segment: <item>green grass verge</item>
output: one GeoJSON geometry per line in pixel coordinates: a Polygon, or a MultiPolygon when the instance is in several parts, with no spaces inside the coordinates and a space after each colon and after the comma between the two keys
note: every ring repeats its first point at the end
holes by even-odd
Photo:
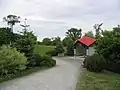
{"type": "Polygon", "coordinates": [[[51,46],[41,45],[36,45],[35,48],[34,52],[44,55],[45,53],[49,51],[54,50],[55,46],[51,46]]]}
{"type": "Polygon", "coordinates": [[[76,86],[76,90],[120,90],[120,75],[116,74],[112,74],[114,73],[110,74],[98,73],[94,73],[86,71],[81,74],[83,75],[80,75],[79,80],[76,86]]]}
{"type": "Polygon", "coordinates": [[[38,67],[33,67],[35,68],[31,68],[21,72],[17,72],[16,74],[12,75],[11,74],[7,76],[1,77],[0,75],[0,83],[6,81],[10,80],[24,76],[26,76],[36,72],[39,71],[44,70],[49,68],[46,67],[42,68],[38,67]]]}

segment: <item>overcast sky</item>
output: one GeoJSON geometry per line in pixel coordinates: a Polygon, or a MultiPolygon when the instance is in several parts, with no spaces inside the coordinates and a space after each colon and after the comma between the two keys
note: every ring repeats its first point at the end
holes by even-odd
{"type": "MultiPolygon", "coordinates": [[[[112,27],[117,25],[120,24],[120,4],[119,0],[0,0],[0,27],[7,26],[2,20],[3,17],[8,15],[10,14],[14,14],[20,16],[22,21],[24,18],[28,18],[27,23],[31,25],[29,30],[33,30],[36,35],[38,36],[40,40],[44,37],[60,36],[64,38],[66,30],[73,27],[82,29],[84,33],[90,30],[93,30],[93,25],[97,23],[104,23],[102,28],[105,29],[112,29],[112,27]]],[[[14,31],[15,32],[19,30],[21,30],[20,24],[16,24],[14,31]]]]}

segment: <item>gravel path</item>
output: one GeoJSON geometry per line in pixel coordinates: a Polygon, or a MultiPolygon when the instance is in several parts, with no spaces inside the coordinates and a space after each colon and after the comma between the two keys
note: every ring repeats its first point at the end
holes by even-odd
{"type": "Polygon", "coordinates": [[[81,65],[82,59],[78,59],[78,58],[75,59],[71,57],[65,57],[61,58],[54,58],[57,62],[57,66],[52,68],[53,69],[43,70],[45,71],[40,71],[31,75],[16,79],[0,84],[0,90],[75,90],[76,82],[77,78],[75,77],[77,77],[80,70],[80,65],[81,67],[80,63],[81,65]]]}

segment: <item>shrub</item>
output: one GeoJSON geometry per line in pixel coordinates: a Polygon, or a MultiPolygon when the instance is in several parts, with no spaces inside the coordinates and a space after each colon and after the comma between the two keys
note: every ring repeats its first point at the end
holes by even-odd
{"type": "Polygon", "coordinates": [[[51,50],[53,51],[49,51],[45,54],[52,56],[57,56],[57,54],[58,54],[56,50],[51,50]]]}
{"type": "Polygon", "coordinates": [[[42,56],[38,54],[35,54],[35,66],[44,67],[52,67],[56,65],[56,61],[51,58],[53,57],[46,55],[44,55],[42,56]]]}
{"type": "Polygon", "coordinates": [[[83,63],[84,63],[84,67],[88,70],[92,72],[101,72],[105,67],[105,61],[103,57],[98,55],[99,54],[94,54],[94,55],[86,57],[83,63]]]}
{"type": "Polygon", "coordinates": [[[3,45],[0,50],[0,73],[1,75],[5,75],[15,73],[19,71],[21,71],[27,68],[26,67],[25,65],[27,64],[27,58],[23,55],[25,54],[20,53],[14,48],[12,48],[8,46],[3,45]]]}
{"type": "Polygon", "coordinates": [[[41,63],[40,61],[40,66],[43,67],[52,67],[56,65],[56,61],[51,58],[51,57],[47,55],[43,55],[42,58],[41,63]]]}
{"type": "Polygon", "coordinates": [[[42,56],[36,53],[35,55],[34,53],[34,57],[35,61],[34,59],[35,65],[36,66],[40,66],[40,64],[42,60],[42,56]]]}

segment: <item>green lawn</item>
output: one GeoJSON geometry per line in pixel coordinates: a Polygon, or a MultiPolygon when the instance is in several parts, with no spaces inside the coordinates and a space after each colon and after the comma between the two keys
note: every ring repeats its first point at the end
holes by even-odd
{"type": "Polygon", "coordinates": [[[94,73],[86,71],[84,72],[83,72],[79,79],[78,84],[77,82],[76,90],[120,90],[120,75],[116,74],[108,74],[98,73],[94,73]]]}
{"type": "Polygon", "coordinates": [[[53,50],[55,47],[56,46],[52,46],[40,45],[36,45],[35,48],[34,52],[35,50],[35,52],[43,55],[44,54],[49,51],[53,50]]]}

